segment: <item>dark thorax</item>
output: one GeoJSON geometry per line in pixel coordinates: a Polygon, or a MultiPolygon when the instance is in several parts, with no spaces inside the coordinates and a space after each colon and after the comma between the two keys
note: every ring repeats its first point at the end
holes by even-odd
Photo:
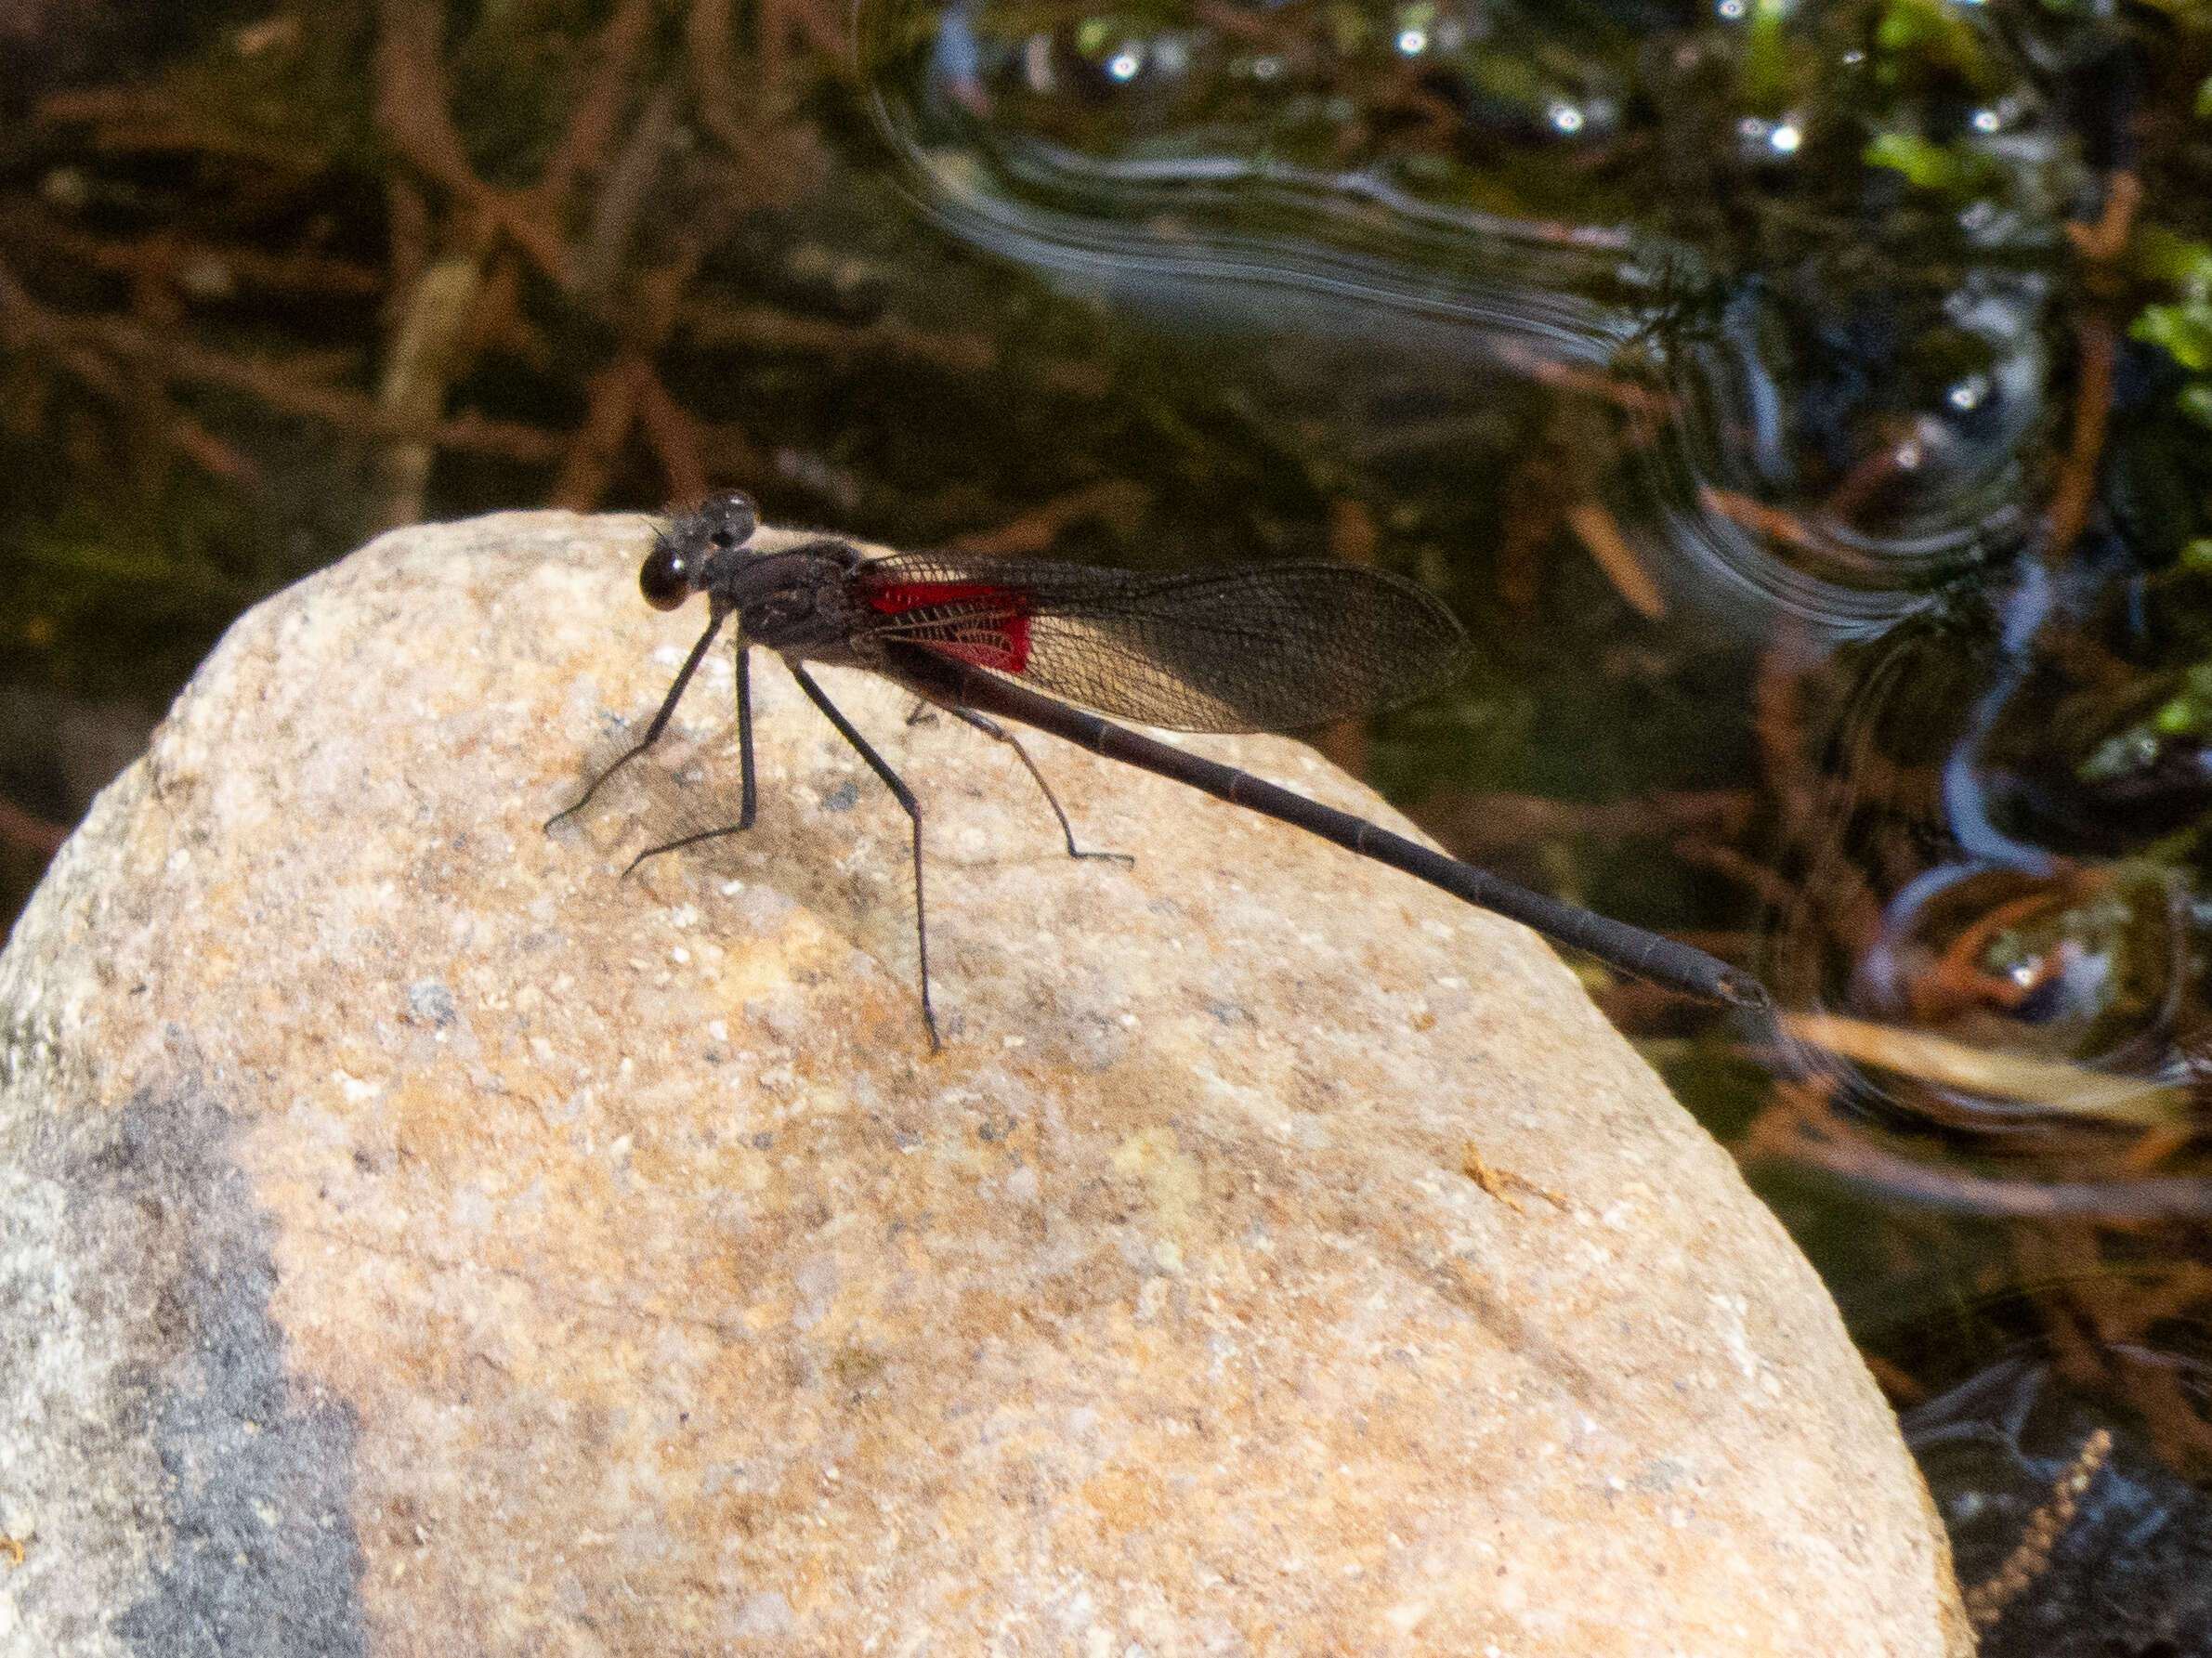
{"type": "Polygon", "coordinates": [[[728,568],[714,572],[713,596],[736,612],[743,643],[768,647],[792,658],[838,665],[866,665],[852,646],[862,618],[851,594],[851,576],[867,559],[856,547],[838,540],[825,540],[783,552],[763,553],[740,549],[725,555],[728,568]]]}

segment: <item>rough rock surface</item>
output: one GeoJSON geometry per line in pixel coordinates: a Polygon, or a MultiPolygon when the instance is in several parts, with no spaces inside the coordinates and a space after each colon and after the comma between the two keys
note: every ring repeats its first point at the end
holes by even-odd
{"type": "MultiPolygon", "coordinates": [[[[567,832],[541,833],[592,747],[652,709],[700,615],[653,615],[634,595],[638,523],[542,514],[397,533],[244,617],[59,859],[0,963],[0,1653],[1281,1653],[1929,1655],[1966,1651],[1944,1547],[1900,1438],[1813,1275],[1733,1170],[1531,935],[1308,838],[1041,738],[1033,745],[1086,840],[1141,853],[1135,867],[1070,862],[1014,757],[949,719],[908,727],[900,696],[859,675],[825,676],[933,813],[929,889],[946,1051],[931,1058],[917,1017],[904,818],[774,663],[756,663],[764,810],[753,832],[617,872],[677,796],[700,821],[730,773],[728,656],[711,665],[667,756],[567,832]],[[1467,1149],[1559,1196],[1501,1201],[1462,1171],[1467,1149]]],[[[1363,791],[1288,740],[1196,741],[1341,803],[1377,810],[1363,791]]]]}

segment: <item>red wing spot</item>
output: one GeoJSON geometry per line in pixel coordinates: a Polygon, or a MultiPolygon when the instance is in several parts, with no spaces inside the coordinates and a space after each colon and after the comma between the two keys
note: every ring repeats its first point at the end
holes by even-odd
{"type": "Polygon", "coordinates": [[[867,601],[873,609],[891,615],[925,607],[984,601],[989,608],[1019,612],[1027,607],[1027,596],[1017,590],[980,583],[890,582],[869,585],[866,591],[867,601]]]}
{"type": "Polygon", "coordinates": [[[873,585],[864,591],[869,607],[889,616],[925,610],[939,612],[901,628],[901,636],[949,656],[999,672],[1021,672],[1027,665],[1030,647],[1028,597],[1017,590],[983,584],[911,582],[873,585]]]}

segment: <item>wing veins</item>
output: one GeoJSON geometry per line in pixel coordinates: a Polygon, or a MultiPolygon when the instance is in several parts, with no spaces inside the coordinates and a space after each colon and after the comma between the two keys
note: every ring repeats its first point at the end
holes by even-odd
{"type": "Polygon", "coordinates": [[[1108,714],[1171,728],[1217,731],[1293,729],[1360,713],[1421,694],[1455,675],[1464,662],[1466,637],[1443,606],[1421,589],[1360,567],[1313,564],[1229,567],[1151,576],[1032,560],[923,553],[894,555],[862,567],[859,581],[894,589],[982,588],[871,618],[867,632],[936,648],[950,631],[1018,617],[1027,623],[1028,658],[1021,670],[1003,677],[1108,714]]]}

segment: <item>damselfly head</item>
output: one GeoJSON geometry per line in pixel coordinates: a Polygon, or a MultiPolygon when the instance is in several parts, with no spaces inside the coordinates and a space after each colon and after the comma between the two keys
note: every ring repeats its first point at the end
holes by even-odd
{"type": "Polygon", "coordinates": [[[743,547],[758,528],[757,509],[743,492],[732,491],[710,499],[694,511],[678,516],[657,538],[640,569],[639,583],[642,594],[654,608],[665,611],[679,608],[691,593],[710,586],[717,555],[743,547]]]}

